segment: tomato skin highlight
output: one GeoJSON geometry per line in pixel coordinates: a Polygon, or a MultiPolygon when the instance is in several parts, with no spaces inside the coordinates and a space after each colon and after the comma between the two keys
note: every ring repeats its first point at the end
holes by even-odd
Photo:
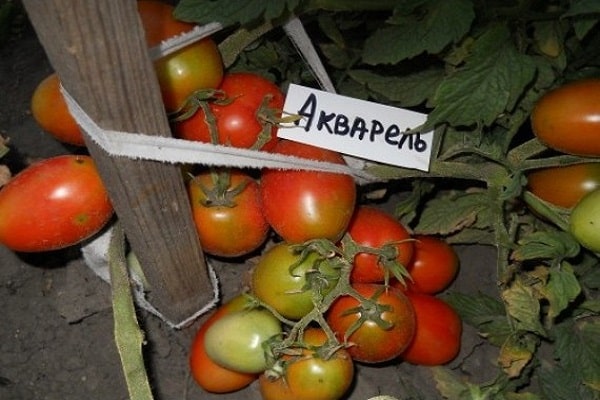
{"type": "Polygon", "coordinates": [[[238,295],[217,309],[210,316],[201,326],[197,332],[190,349],[189,364],[191,374],[197,384],[205,390],[212,393],[228,393],[240,390],[247,386],[259,377],[257,374],[249,374],[237,372],[224,368],[212,361],[206,352],[204,345],[204,340],[206,332],[211,325],[222,317],[231,313],[243,310],[249,303],[248,299],[243,295],[238,295]]]}
{"type": "MultiPolygon", "coordinates": [[[[252,273],[252,292],[260,300],[272,307],[284,317],[293,320],[298,320],[310,312],[314,307],[313,298],[315,289],[306,287],[311,273],[316,269],[315,262],[319,257],[317,253],[311,252],[301,263],[290,270],[290,267],[301,260],[301,254],[292,252],[292,246],[286,243],[278,243],[262,254],[252,273]]],[[[318,267],[320,275],[326,280],[319,279],[320,293],[324,295],[332,290],[339,277],[339,273],[328,266],[327,262],[323,262],[318,267]]]]}
{"type": "Polygon", "coordinates": [[[212,179],[211,172],[203,172],[188,182],[188,192],[191,204],[194,221],[199,237],[202,248],[209,254],[223,257],[235,257],[245,255],[257,249],[265,242],[270,228],[263,214],[258,184],[252,177],[239,170],[229,170],[230,183],[229,189],[234,190],[241,185],[245,185],[242,191],[233,197],[233,205],[205,205],[209,199],[203,188],[210,190],[215,190],[215,183],[212,179]]]}
{"type": "Polygon", "coordinates": [[[263,343],[273,337],[282,334],[281,322],[271,313],[263,309],[252,309],[232,313],[224,316],[212,324],[205,333],[204,344],[207,353],[211,360],[225,368],[244,373],[260,373],[268,367],[263,348],[263,343]]]}
{"type": "Polygon", "coordinates": [[[528,189],[539,198],[559,207],[568,208],[573,208],[581,199],[586,194],[600,187],[600,163],[592,162],[559,167],[551,167],[533,171],[527,175],[528,183],[528,189]]]}
{"type": "Polygon", "coordinates": [[[596,253],[600,253],[600,189],[597,189],[584,196],[571,211],[569,222],[569,231],[582,246],[596,253]]]}
{"type": "Polygon", "coordinates": [[[432,366],[445,364],[453,360],[458,354],[460,350],[462,330],[462,321],[452,307],[442,300],[432,295],[408,292],[407,296],[414,308],[416,316],[416,327],[415,336],[407,348],[401,355],[401,359],[412,364],[432,366]]]}
{"type": "Polygon", "coordinates": [[[324,331],[318,328],[309,328],[304,331],[303,342],[309,348],[303,348],[300,355],[296,358],[289,356],[283,356],[286,363],[282,377],[271,379],[266,373],[261,374],[259,381],[260,392],[263,400],[336,400],[342,398],[352,383],[354,375],[354,367],[352,359],[345,349],[339,349],[328,359],[320,358],[316,353],[316,347],[324,345],[327,341],[327,337],[324,331]]]}
{"type": "Polygon", "coordinates": [[[583,156],[600,156],[600,78],[590,78],[568,83],[548,92],[537,102],[532,112],[531,121],[533,132],[542,143],[555,150],[565,153],[583,156]]]}
{"type": "MultiPolygon", "coordinates": [[[[399,221],[383,210],[369,206],[359,206],[356,211],[348,227],[348,233],[357,244],[374,248],[379,248],[391,242],[402,242],[395,245],[398,251],[397,262],[403,266],[407,267],[413,255],[414,248],[410,233],[399,221]]],[[[362,283],[380,283],[385,281],[385,270],[379,263],[377,254],[360,253],[356,255],[350,277],[351,282],[362,283]]]]}
{"type": "Polygon", "coordinates": [[[407,269],[412,279],[406,279],[406,288],[410,291],[429,294],[435,294],[443,291],[450,285],[458,273],[459,267],[459,260],[457,254],[451,246],[442,240],[433,236],[417,235],[414,238],[414,252],[410,263],[408,264],[407,269]]]}
{"type": "Polygon", "coordinates": [[[78,155],[64,155],[50,158],[33,164],[19,173],[0,190],[0,243],[15,251],[24,252],[51,251],[75,245],[95,234],[110,220],[113,214],[113,209],[105,187],[90,156],[78,155]]]}
{"type": "MultiPolygon", "coordinates": [[[[384,311],[377,316],[392,325],[389,329],[384,329],[371,319],[364,321],[360,327],[348,337],[348,342],[352,344],[347,350],[355,361],[366,363],[378,363],[388,361],[398,357],[407,347],[414,337],[416,320],[414,308],[404,293],[396,288],[390,286],[386,289],[384,285],[365,283],[357,283],[352,286],[363,296],[371,299],[378,294],[376,301],[379,305],[389,306],[390,310],[384,311]]],[[[342,342],[347,331],[361,316],[361,312],[355,309],[361,304],[357,299],[349,295],[343,295],[336,299],[329,309],[326,318],[328,323],[342,342]]]]}
{"type": "Polygon", "coordinates": [[[60,82],[56,73],[52,73],[40,82],[34,91],[31,100],[31,111],[34,118],[43,130],[62,142],[77,146],[86,146],[80,129],[72,115],[71,115],[65,100],[60,90],[60,82]]]}
{"type": "MultiPolygon", "coordinates": [[[[354,211],[356,200],[356,186],[352,176],[324,172],[264,169],[260,185],[265,217],[276,233],[289,243],[302,243],[311,239],[325,238],[334,241],[339,240],[345,232],[354,211]]],[[[341,155],[332,151],[287,140],[280,140],[272,151],[276,153],[304,158],[341,164],[345,163],[341,155]]]]}

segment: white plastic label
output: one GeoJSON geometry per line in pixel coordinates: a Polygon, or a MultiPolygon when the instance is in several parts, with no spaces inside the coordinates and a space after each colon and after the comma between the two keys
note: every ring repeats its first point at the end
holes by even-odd
{"type": "Polygon", "coordinates": [[[430,162],[433,132],[404,134],[405,132],[421,125],[426,121],[428,115],[408,110],[330,93],[294,84],[290,84],[284,106],[284,114],[300,115],[301,119],[293,123],[285,124],[278,131],[279,137],[325,148],[361,158],[402,167],[428,171],[430,162]]]}

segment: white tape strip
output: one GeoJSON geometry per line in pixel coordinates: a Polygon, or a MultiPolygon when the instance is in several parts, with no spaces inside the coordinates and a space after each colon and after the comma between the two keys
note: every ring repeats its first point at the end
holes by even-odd
{"type": "Polygon", "coordinates": [[[164,41],[157,46],[153,47],[149,50],[150,57],[154,60],[163,57],[191,44],[215,33],[222,29],[222,24],[214,22],[206,25],[194,27],[191,31],[187,32],[164,41]]]}

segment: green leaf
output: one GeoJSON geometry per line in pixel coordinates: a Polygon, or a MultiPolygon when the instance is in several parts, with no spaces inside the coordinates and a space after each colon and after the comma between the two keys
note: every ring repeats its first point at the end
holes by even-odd
{"type": "Polygon", "coordinates": [[[433,367],[431,369],[436,386],[437,389],[444,398],[451,399],[466,399],[469,392],[469,386],[464,381],[448,368],[442,367],[433,367]]]}
{"type": "Polygon", "coordinates": [[[549,278],[547,284],[543,287],[542,292],[544,296],[549,302],[548,317],[552,319],[556,318],[572,302],[580,295],[581,288],[571,265],[565,262],[563,262],[560,268],[551,268],[549,278]]]}
{"type": "Polygon", "coordinates": [[[428,181],[422,180],[414,180],[412,183],[412,190],[407,197],[398,200],[395,205],[394,214],[404,225],[409,225],[417,215],[417,209],[422,202],[424,196],[430,193],[434,188],[434,184],[428,181]]]}
{"type": "Polygon", "coordinates": [[[560,231],[536,231],[529,234],[518,241],[519,246],[512,255],[515,260],[521,261],[537,259],[561,259],[575,257],[580,251],[580,247],[578,243],[568,232],[560,231]]]}
{"type": "Polygon", "coordinates": [[[540,305],[539,301],[536,297],[532,288],[524,284],[518,277],[510,287],[502,292],[502,297],[506,305],[506,309],[508,313],[515,321],[516,328],[541,335],[546,336],[547,334],[540,321],[540,305]]]}
{"type": "Polygon", "coordinates": [[[481,336],[485,337],[493,344],[500,347],[513,332],[506,317],[504,304],[498,299],[482,293],[472,294],[468,294],[457,292],[450,292],[443,297],[457,312],[464,322],[476,328],[481,336]]]}
{"type": "Polygon", "coordinates": [[[563,18],[568,17],[578,16],[586,14],[596,14],[600,13],[600,3],[596,0],[576,0],[572,2],[572,3],[568,11],[562,15],[563,18]]]}
{"type": "Polygon", "coordinates": [[[389,25],[378,30],[366,40],[363,59],[366,63],[374,65],[379,64],[394,64],[426,52],[432,54],[438,53],[449,45],[458,41],[467,33],[474,18],[473,2],[466,0],[430,0],[425,2],[423,8],[418,10],[420,18],[415,15],[398,15],[388,21],[389,25]]]}
{"type": "Polygon", "coordinates": [[[436,234],[447,235],[458,231],[465,227],[474,226],[484,226],[488,224],[490,220],[486,212],[489,206],[489,199],[486,193],[482,192],[462,193],[464,192],[452,192],[447,195],[430,200],[426,205],[420,217],[418,225],[415,227],[415,231],[422,234],[436,234]],[[481,218],[480,224],[478,224],[478,218],[481,218]]]}
{"type": "Polygon", "coordinates": [[[370,90],[381,96],[389,101],[398,103],[402,106],[407,107],[416,106],[425,103],[428,99],[432,97],[436,89],[443,78],[443,70],[430,68],[412,74],[401,76],[396,76],[382,75],[366,70],[352,70],[348,72],[349,76],[356,81],[364,85],[370,90]]]}
{"type": "Polygon", "coordinates": [[[569,319],[560,324],[555,326],[554,332],[555,336],[555,362],[543,362],[540,374],[540,381],[543,392],[547,398],[561,400],[596,399],[600,398],[600,317],[590,317],[577,320],[569,319]]]}
{"type": "Polygon", "coordinates": [[[181,0],[175,9],[174,14],[176,18],[184,21],[193,22],[200,24],[206,24],[212,22],[219,22],[225,27],[237,24],[245,25],[251,23],[255,23],[259,21],[270,21],[280,17],[285,14],[294,11],[302,1],[300,0],[228,0],[224,1],[204,0],[181,0]]]}
{"type": "Polygon", "coordinates": [[[467,60],[464,66],[441,83],[434,97],[435,109],[429,114],[427,125],[432,126],[446,122],[454,126],[490,125],[503,114],[513,110],[517,101],[523,94],[527,86],[533,79],[536,71],[535,64],[530,57],[519,53],[511,42],[509,29],[504,25],[497,25],[487,30],[475,43],[472,55],[467,60]]]}

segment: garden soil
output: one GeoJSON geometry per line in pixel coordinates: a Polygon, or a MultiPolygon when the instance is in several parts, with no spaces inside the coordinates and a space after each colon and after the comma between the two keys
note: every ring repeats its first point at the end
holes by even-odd
{"type": "MultiPolygon", "coordinates": [[[[34,400],[127,399],[128,395],[113,337],[113,318],[110,300],[111,286],[98,278],[83,261],[79,248],[40,254],[16,254],[0,246],[0,400],[34,400]]],[[[39,128],[30,115],[29,102],[35,86],[52,71],[44,52],[31,28],[26,25],[0,46],[0,134],[10,140],[11,153],[2,161],[15,172],[35,160],[74,151],[57,142],[39,128]]],[[[187,360],[190,343],[202,319],[182,330],[173,330],[159,319],[140,310],[138,318],[146,337],[144,353],[155,400],[232,399],[261,399],[256,382],[240,392],[224,395],[207,394],[195,384],[189,374],[187,360]]],[[[401,363],[381,366],[358,365],[356,372],[356,381],[347,399],[364,399],[383,394],[392,395],[400,399],[439,399],[430,369],[401,363]]],[[[469,246],[457,248],[461,262],[461,271],[451,290],[496,293],[494,248],[469,246]]],[[[496,350],[488,347],[472,328],[465,326],[461,354],[448,367],[478,383],[494,377],[496,350]]],[[[225,263],[212,260],[220,282],[222,297],[225,301],[239,292],[247,281],[253,260],[237,263],[225,263]]]]}

